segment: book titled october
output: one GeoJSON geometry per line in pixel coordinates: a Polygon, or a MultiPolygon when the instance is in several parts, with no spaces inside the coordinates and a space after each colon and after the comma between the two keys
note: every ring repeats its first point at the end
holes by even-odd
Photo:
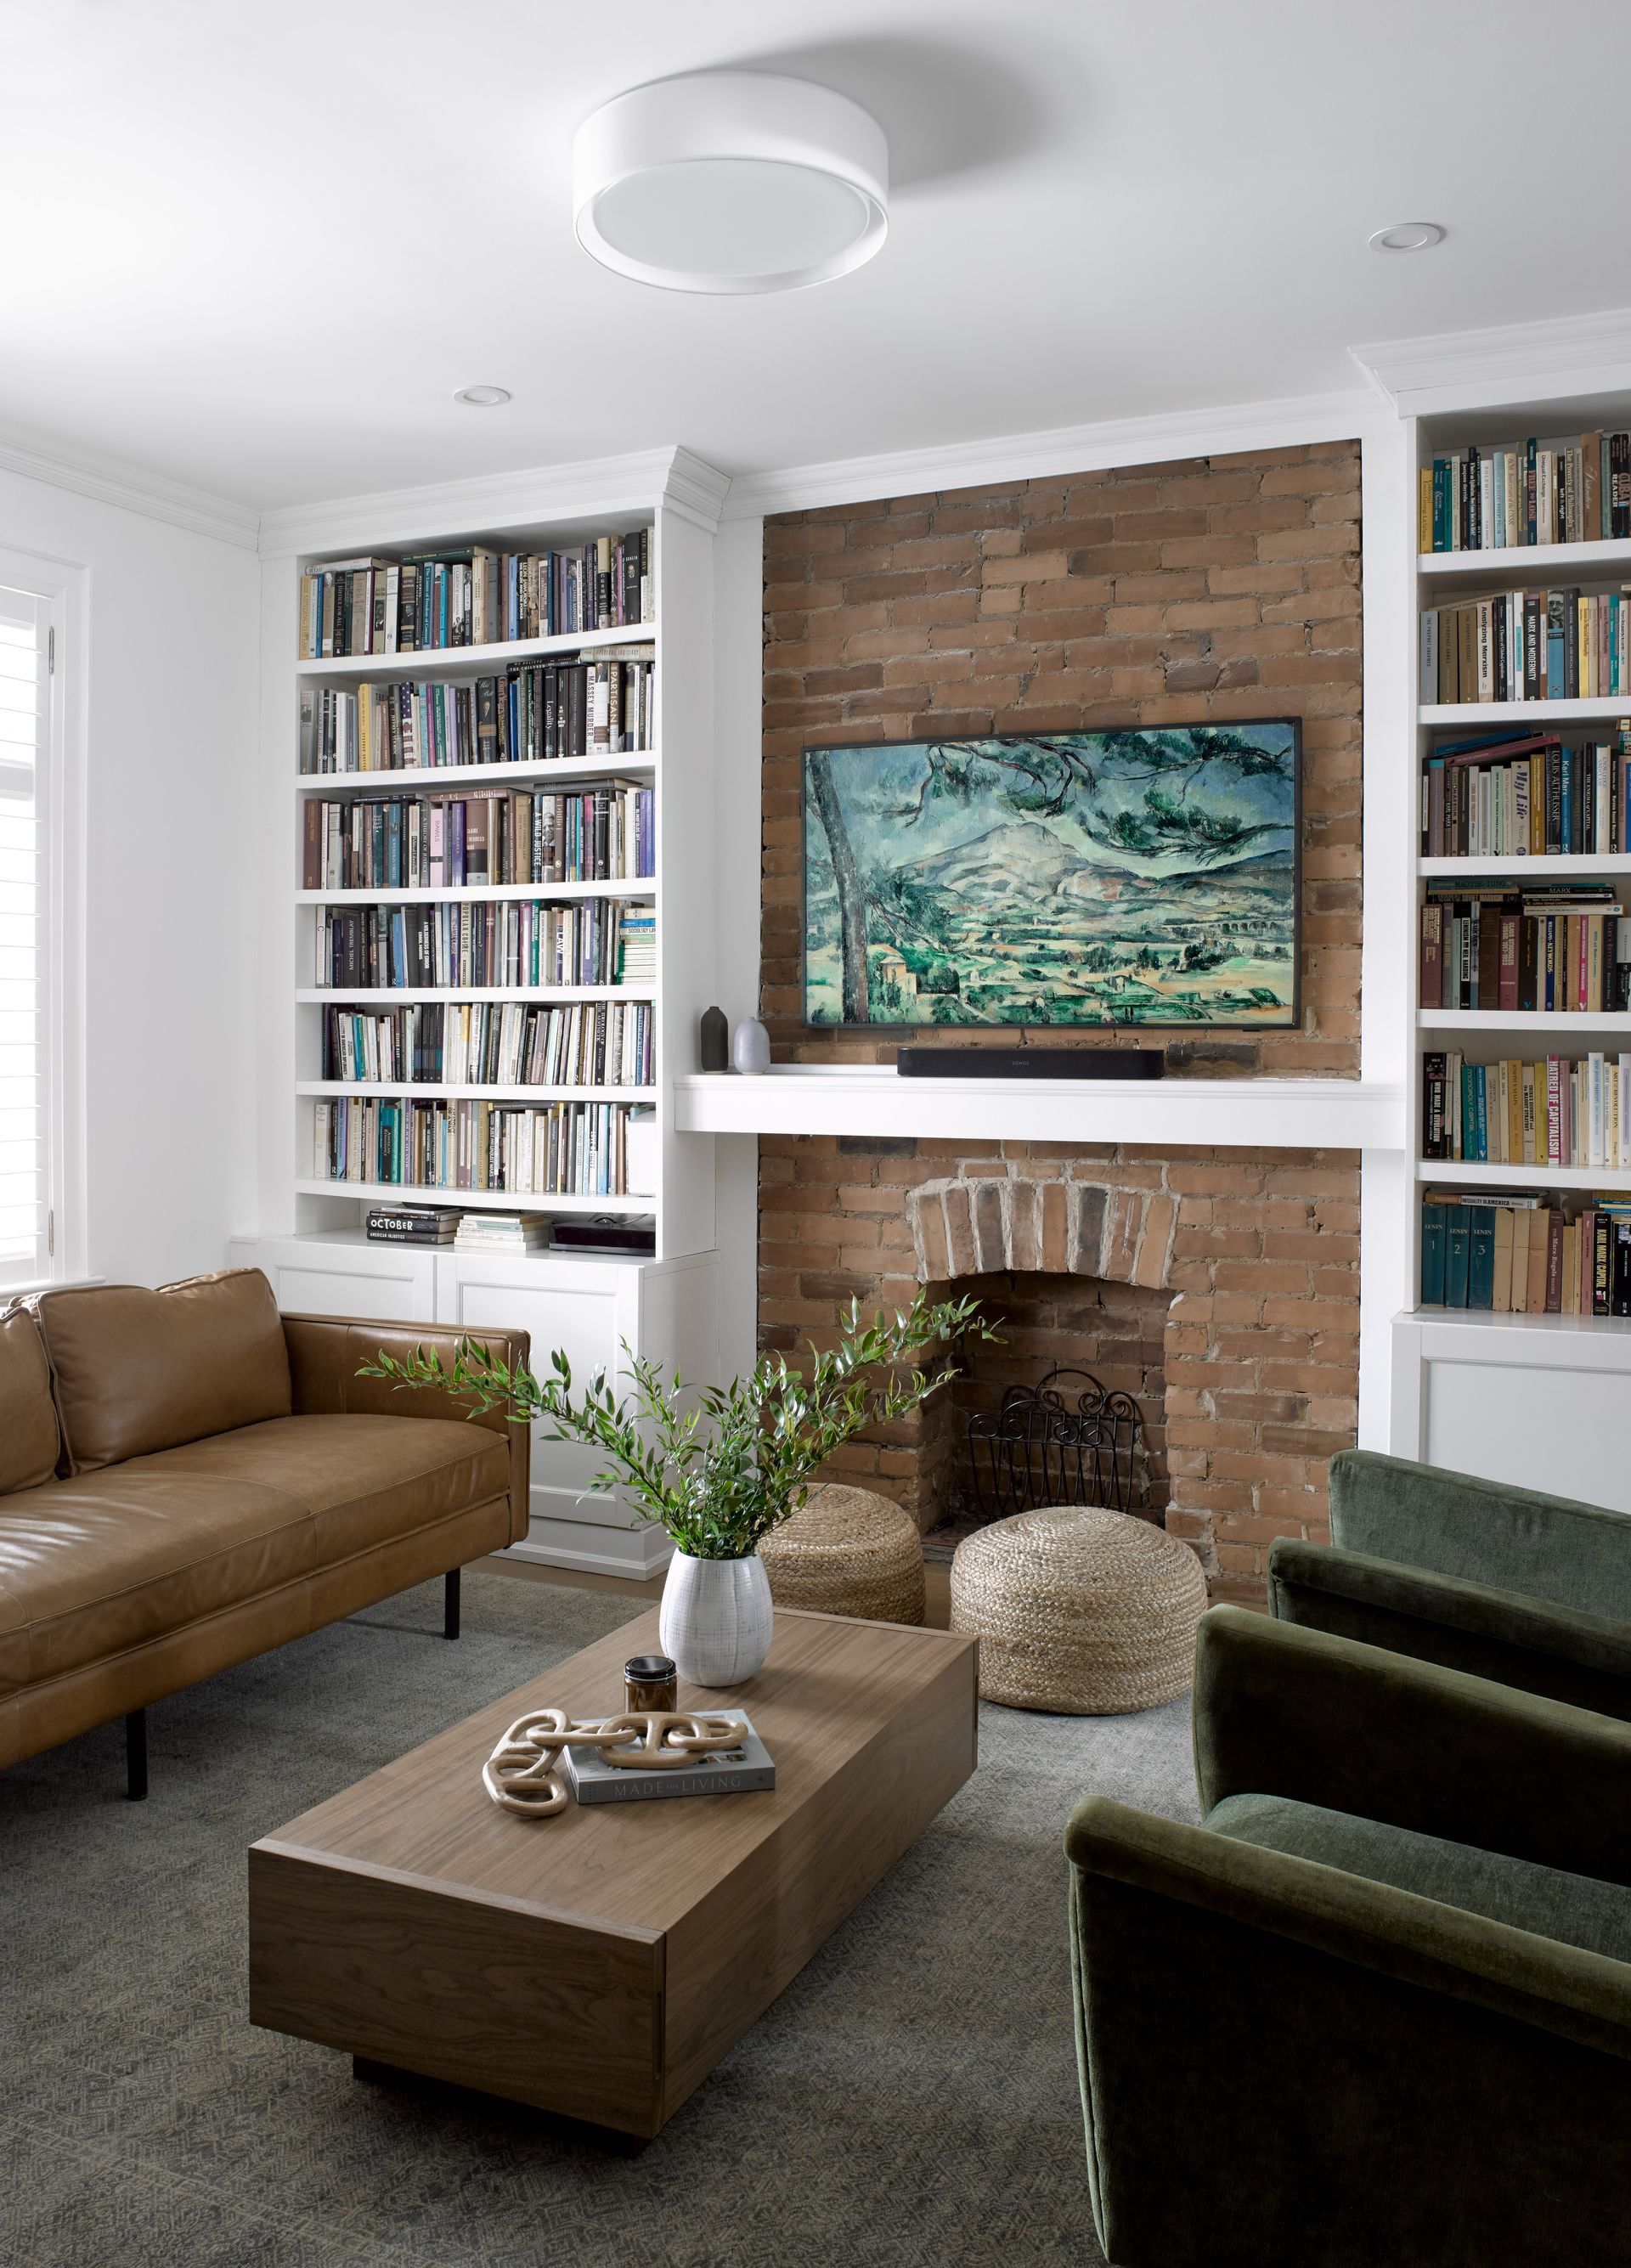
{"type": "Polygon", "coordinates": [[[726,1718],[743,1728],[741,1746],[701,1756],[691,1765],[677,1769],[623,1768],[608,1764],[598,1748],[569,1745],[565,1751],[566,1773],[579,1804],[774,1790],[775,1764],[755,1733],[746,1713],[737,1709],[706,1712],[726,1718]]]}

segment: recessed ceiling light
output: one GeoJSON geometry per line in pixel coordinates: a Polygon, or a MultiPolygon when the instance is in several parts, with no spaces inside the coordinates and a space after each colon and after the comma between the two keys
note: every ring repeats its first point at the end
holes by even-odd
{"type": "Polygon", "coordinates": [[[495,385],[476,384],[457,390],[453,398],[458,402],[467,406],[483,408],[500,406],[508,402],[513,399],[509,391],[495,385]]]}
{"type": "Polygon", "coordinates": [[[580,244],[597,261],[626,276],[667,289],[715,294],[763,293],[799,288],[849,274],[877,253],[887,232],[888,148],[882,130],[870,115],[849,99],[811,83],[772,74],[724,71],[693,74],[637,88],[605,105],[580,125],[573,143],[573,223],[580,244]]]}
{"type": "Polygon", "coordinates": [[[1371,234],[1368,240],[1370,248],[1386,252],[1411,252],[1434,247],[1444,239],[1447,232],[1442,225],[1428,222],[1415,221],[1391,225],[1371,234]]]}

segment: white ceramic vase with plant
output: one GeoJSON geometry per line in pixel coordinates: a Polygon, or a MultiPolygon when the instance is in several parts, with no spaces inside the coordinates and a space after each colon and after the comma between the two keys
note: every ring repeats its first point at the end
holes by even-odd
{"type": "Polygon", "coordinates": [[[593,1494],[621,1489],[638,1514],[661,1525],[674,1543],[660,1615],[660,1641],[687,1683],[719,1689],[751,1678],[769,1653],[772,1625],[769,1583],[756,1548],[761,1538],[801,1507],[816,1469],[858,1434],[907,1416],[956,1373],[948,1352],[963,1336],[990,1337],[972,1300],[935,1303],[921,1292],[910,1307],[863,1322],[856,1302],[834,1347],[811,1351],[802,1370],[780,1355],[764,1355],[748,1376],[687,1396],[681,1380],[640,1357],[628,1359],[632,1392],[617,1397],[601,1372],[577,1397],[566,1354],[555,1351],[546,1379],[506,1364],[474,1338],[461,1339],[450,1368],[437,1352],[421,1348],[404,1362],[382,1352],[359,1373],[404,1386],[439,1388],[470,1402],[473,1414],[501,1409],[513,1423],[542,1423],[547,1439],[592,1445],[608,1462],[589,1484],[593,1494]],[[933,1373],[903,1367],[933,1347],[948,1356],[933,1373]]]}

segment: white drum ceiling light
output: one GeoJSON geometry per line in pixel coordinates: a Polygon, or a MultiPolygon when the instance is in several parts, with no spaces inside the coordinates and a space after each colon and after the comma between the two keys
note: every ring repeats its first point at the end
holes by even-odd
{"type": "Polygon", "coordinates": [[[888,147],[877,122],[854,102],[822,86],[778,75],[721,70],[691,75],[639,86],[602,107],[580,125],[573,144],[573,221],[579,242],[598,261],[624,276],[658,287],[703,293],[762,293],[801,288],[850,273],[878,252],[887,231],[888,147]]]}

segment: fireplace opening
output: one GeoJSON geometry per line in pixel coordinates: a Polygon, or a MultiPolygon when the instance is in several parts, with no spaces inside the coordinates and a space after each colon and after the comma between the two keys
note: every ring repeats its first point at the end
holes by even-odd
{"type": "MultiPolygon", "coordinates": [[[[1011,1271],[960,1278],[934,1294],[975,1297],[999,1336],[999,1343],[964,1343],[957,1379],[927,1411],[919,1459],[933,1490],[932,1540],[943,1548],[991,1519],[1049,1502],[1098,1501],[1162,1524],[1169,1499],[1164,1397],[1163,1338],[1170,1292],[1073,1274],[1011,1271]],[[1004,1409],[1045,1388],[1059,1403],[1066,1438],[1045,1447],[1035,1438],[1015,1451],[1000,1442],[994,1469],[989,1438],[1004,1409]],[[1081,1438],[1084,1492],[1078,1487],[1074,1435],[1081,1438]]],[[[1022,1413],[1009,1421],[1017,1429],[1031,1423],[1022,1413]]]]}

